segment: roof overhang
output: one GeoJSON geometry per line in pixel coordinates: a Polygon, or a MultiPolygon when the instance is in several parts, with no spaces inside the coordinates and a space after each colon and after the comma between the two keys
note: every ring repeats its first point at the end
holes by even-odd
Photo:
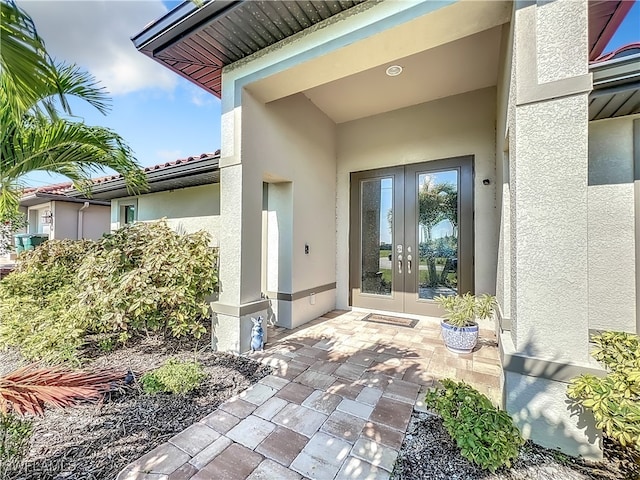
{"type": "Polygon", "coordinates": [[[593,76],[593,90],[590,95],[589,112],[589,120],[598,120],[636,114],[640,113],[640,54],[635,54],[612,59],[607,61],[591,64],[590,69],[593,76]]]}
{"type": "Polygon", "coordinates": [[[302,1],[284,0],[280,1],[260,0],[243,1],[209,0],[199,7],[189,0],[183,3],[133,37],[132,41],[138,50],[216,96],[221,97],[221,79],[223,67],[231,64],[359,4],[367,0],[315,1],[302,1]]]}
{"type": "Polygon", "coordinates": [[[589,60],[593,61],[601,55],[618,28],[633,5],[635,0],[589,0],[589,45],[590,49],[589,60]]]}
{"type": "MultiPolygon", "coordinates": [[[[215,183],[219,183],[220,179],[219,166],[219,154],[192,161],[152,170],[146,172],[149,189],[142,194],[153,193],[215,183]]],[[[92,197],[98,199],[113,199],[131,196],[127,189],[123,178],[117,177],[92,186],[92,197]]]]}
{"type": "Polygon", "coordinates": [[[29,207],[53,201],[72,203],[83,203],[88,202],[89,204],[103,206],[109,206],[111,202],[102,200],[89,199],[82,197],[72,197],[65,195],[41,193],[37,192],[35,193],[29,194],[21,198],[20,202],[20,206],[25,207],[29,207]]]}

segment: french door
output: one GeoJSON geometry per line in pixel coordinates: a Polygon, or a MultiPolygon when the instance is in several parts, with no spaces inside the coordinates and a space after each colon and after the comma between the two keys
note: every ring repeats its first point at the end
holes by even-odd
{"type": "Polygon", "coordinates": [[[433,300],[434,296],[473,292],[473,157],[460,157],[417,164],[351,173],[350,275],[351,305],[358,307],[402,313],[439,316],[441,312],[433,300]]]}

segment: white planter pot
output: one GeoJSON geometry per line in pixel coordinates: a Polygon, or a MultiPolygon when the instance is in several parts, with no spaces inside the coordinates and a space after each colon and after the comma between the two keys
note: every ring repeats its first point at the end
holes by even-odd
{"type": "Polygon", "coordinates": [[[446,347],[452,352],[466,354],[471,353],[477,344],[479,333],[479,328],[478,324],[466,327],[457,327],[450,325],[443,321],[442,320],[441,325],[442,336],[446,347]]]}

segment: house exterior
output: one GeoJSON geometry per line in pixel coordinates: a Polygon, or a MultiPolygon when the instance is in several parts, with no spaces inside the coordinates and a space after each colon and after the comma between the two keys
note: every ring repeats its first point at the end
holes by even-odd
{"type": "Polygon", "coordinates": [[[296,327],[334,308],[360,308],[422,318],[440,315],[432,300],[436,294],[496,293],[500,307],[496,324],[503,366],[504,405],[527,436],[539,443],[589,457],[600,456],[600,436],[588,414],[577,415],[567,407],[567,380],[583,372],[603,373],[590,357],[589,335],[599,329],[639,331],[640,253],[640,110],[636,69],[629,56],[594,63],[630,7],[632,2],[571,0],[543,1],[405,1],[286,2],[214,0],[199,8],[187,1],[132,38],[137,49],[222,99],[222,145],[220,157],[220,296],[212,306],[216,313],[214,343],[220,350],[247,351],[252,316],[272,316],[280,326],[296,327]]]}
{"type": "Polygon", "coordinates": [[[75,191],[71,182],[63,183],[34,188],[29,188],[24,191],[20,201],[20,210],[25,214],[27,222],[26,234],[35,235],[40,235],[49,239],[98,239],[105,233],[109,231],[109,217],[110,209],[109,202],[92,198],[85,198],[75,191]]]}
{"type": "Polygon", "coordinates": [[[143,193],[133,196],[128,193],[122,176],[116,175],[96,180],[92,188],[92,196],[97,199],[107,200],[111,203],[110,220],[110,227],[112,231],[132,222],[165,219],[169,226],[178,231],[189,233],[204,230],[211,234],[214,244],[218,245],[220,211],[219,160],[219,152],[212,154],[204,154],[144,168],[149,188],[143,193]]]}

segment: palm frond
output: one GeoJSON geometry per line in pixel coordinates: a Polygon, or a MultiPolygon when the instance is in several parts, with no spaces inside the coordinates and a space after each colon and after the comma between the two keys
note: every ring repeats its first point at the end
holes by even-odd
{"type": "Polygon", "coordinates": [[[112,169],[122,174],[128,187],[132,193],[138,193],[146,187],[146,178],[137,163],[133,161],[133,154],[122,137],[108,128],[88,125],[63,119],[52,122],[43,117],[35,120],[28,128],[16,130],[13,140],[13,156],[0,159],[2,174],[11,178],[18,178],[32,171],[39,170],[62,174],[77,182],[87,181],[94,173],[112,169]]]}
{"type": "Polygon", "coordinates": [[[113,370],[106,370],[93,372],[79,371],[73,371],[60,367],[43,367],[33,364],[14,371],[0,378],[0,412],[5,414],[11,410],[21,415],[27,414],[43,415],[45,406],[58,407],[65,407],[70,406],[80,401],[95,400],[100,399],[104,393],[113,390],[117,383],[124,378],[125,373],[113,370]]]}
{"type": "Polygon", "coordinates": [[[63,118],[58,109],[70,115],[69,95],[84,100],[104,114],[110,109],[110,98],[93,76],[74,65],[55,64],[47,54],[43,40],[39,36],[31,18],[11,0],[0,0],[1,13],[0,86],[0,164],[0,217],[17,213],[17,193],[14,186],[25,174],[38,170],[66,175],[84,192],[93,173],[112,169],[122,175],[130,194],[140,193],[146,186],[146,179],[125,140],[110,129],[91,126],[63,118]]]}
{"type": "MultiPolygon", "coordinates": [[[[67,113],[72,113],[65,97],[73,96],[87,102],[98,110],[103,114],[108,113],[111,107],[111,100],[105,87],[100,85],[99,81],[92,75],[88,72],[75,65],[61,63],[57,65],[55,69],[56,75],[57,90],[64,92],[63,96],[64,100],[63,107],[67,113]]],[[[55,95],[56,91],[50,91],[50,96],[55,95]]]]}
{"type": "Polygon", "coordinates": [[[47,54],[43,41],[40,37],[31,18],[11,0],[3,0],[0,4],[0,43],[2,47],[0,51],[0,67],[3,73],[7,75],[7,80],[3,88],[11,92],[9,96],[17,102],[22,102],[22,108],[34,103],[37,99],[40,88],[51,83],[54,77],[51,60],[47,54]]]}

